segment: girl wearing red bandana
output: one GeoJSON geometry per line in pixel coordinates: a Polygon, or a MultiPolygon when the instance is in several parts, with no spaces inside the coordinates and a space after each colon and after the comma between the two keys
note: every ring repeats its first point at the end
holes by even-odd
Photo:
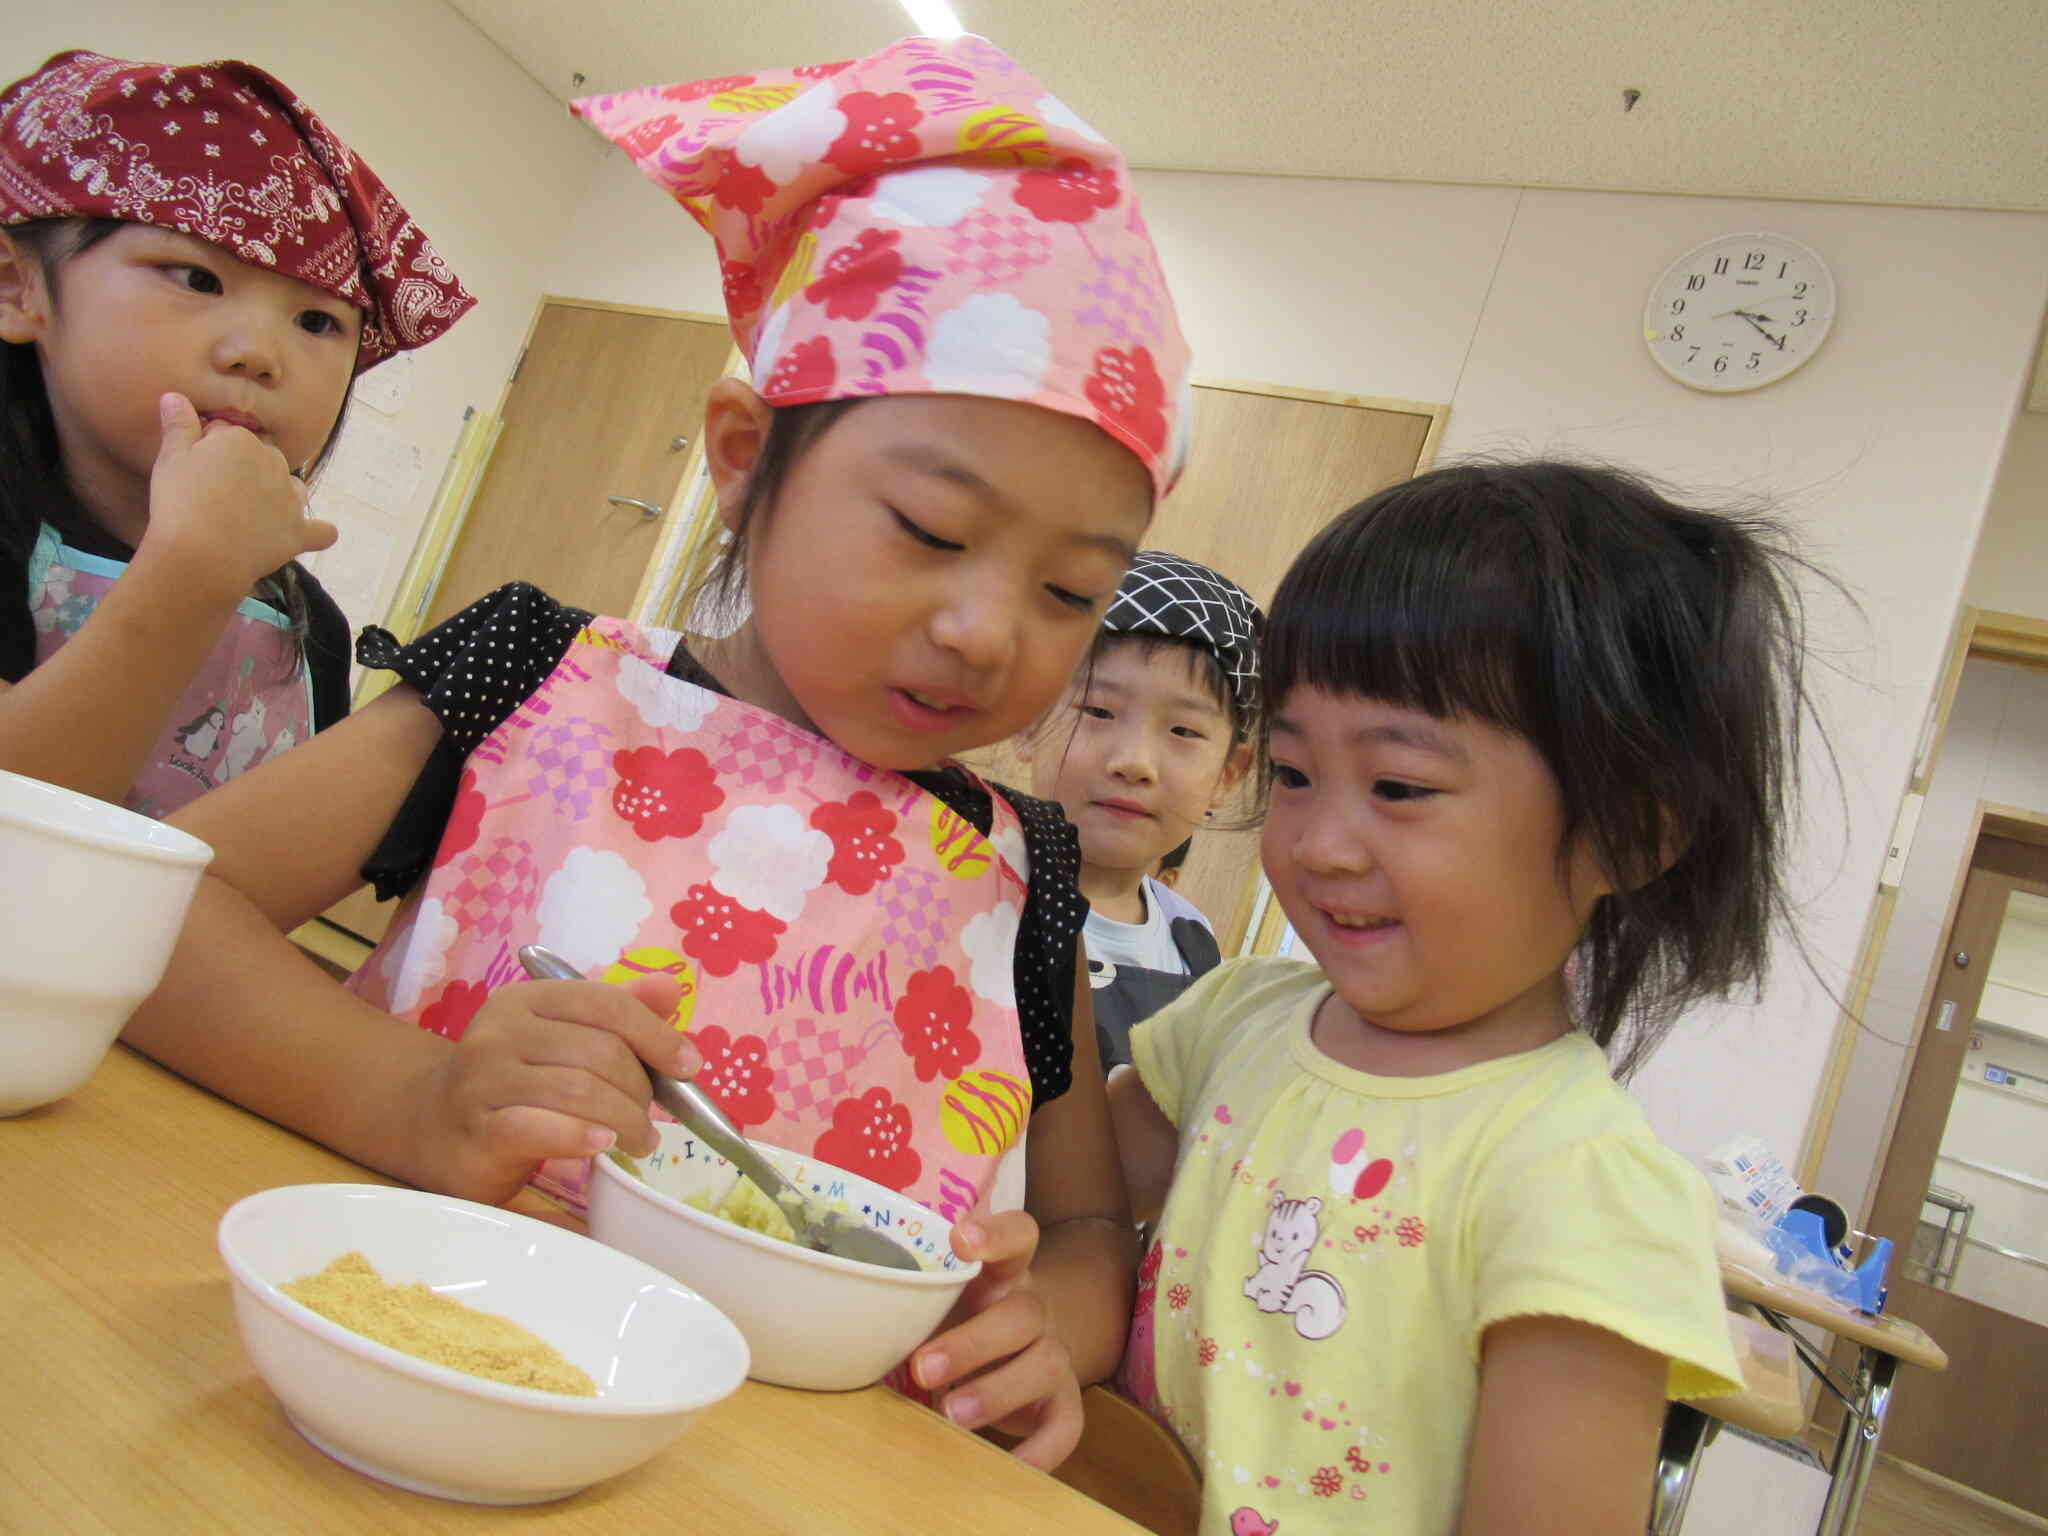
{"type": "Polygon", "coordinates": [[[163,816],[347,713],[347,624],[296,557],[334,542],[334,526],[307,516],[303,478],[328,450],[354,375],[445,330],[473,302],[378,179],[278,80],[242,62],[170,67],[68,52],[0,94],[0,480],[0,766],[163,816]]]}
{"type": "Polygon", "coordinates": [[[956,1423],[1015,1431],[1021,1457],[1051,1467],[1079,1437],[1079,1384],[1106,1378],[1121,1352],[1137,1265],[1079,957],[1078,846],[1056,806],[982,783],[955,760],[1039,718],[1072,675],[1185,454],[1188,354],[1120,154],[1012,61],[979,38],[909,40],[855,63],[632,91],[576,104],[715,237],[732,326],[753,375],[714,386],[700,437],[731,544],[687,636],[590,614],[513,585],[404,647],[371,630],[358,653],[401,683],[334,732],[174,818],[218,850],[167,983],[128,1028],[131,1041],[209,1087],[400,1178],[477,1199],[504,1201],[530,1181],[573,1204],[593,1153],[652,1149],[645,1064],[696,1077],[753,1136],[874,1178],[953,1219],[955,1252],[984,1266],[946,1326],[904,1365],[956,1423]],[[279,936],[366,878],[404,901],[386,940],[342,991],[279,936]],[[535,942],[566,956],[591,982],[524,982],[515,956],[535,942]],[[267,853],[283,835],[300,851],[287,869],[267,853]]]}

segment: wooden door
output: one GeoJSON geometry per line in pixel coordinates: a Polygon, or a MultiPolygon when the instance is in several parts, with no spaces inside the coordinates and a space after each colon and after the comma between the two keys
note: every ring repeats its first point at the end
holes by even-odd
{"type": "Polygon", "coordinates": [[[599,306],[552,298],[545,301],[502,407],[503,429],[428,610],[430,626],[508,580],[529,580],[563,601],[608,614],[626,615],[659,537],[661,520],[608,498],[629,497],[670,512],[711,386],[723,371],[732,341],[722,320],[599,306]]]}
{"type": "Polygon", "coordinates": [[[2008,920],[2015,899],[2048,901],[2048,848],[1988,833],[1978,839],[1953,925],[1937,961],[1940,971],[1912,1061],[1868,1227],[1896,1244],[1887,1309],[1920,1325],[1947,1351],[1951,1366],[1942,1374],[1903,1370],[1882,1445],[1887,1453],[2034,1513],[2048,1516],[2048,1464],[2039,1444],[2048,1420],[2048,1218],[2048,1038],[2032,1049],[2023,1035],[1995,1054],[2009,1063],[1987,1075],[1982,1016],[1986,983],[2021,926],[2008,920]],[[1907,1262],[1930,1183],[1973,1189],[1979,1208],[1952,1281],[1939,1286],[1926,1268],[1907,1262]],[[2016,1059],[2041,1072],[2038,1097],[2000,1086],[2016,1059]],[[1996,1151],[1987,1154],[1981,1127],[1998,1115],[1996,1151]]]}
{"type": "MultiPolygon", "coordinates": [[[[724,320],[551,297],[544,299],[501,406],[502,430],[431,598],[421,632],[507,581],[528,580],[562,601],[606,614],[627,615],[668,517],[684,515],[674,507],[710,387],[725,370],[733,346],[724,320]],[[659,519],[607,499],[627,496],[664,509],[659,519]]],[[[328,911],[325,959],[347,968],[384,934],[397,904],[377,903],[367,886],[328,911]]]]}
{"type": "MultiPolygon", "coordinates": [[[[1236,580],[1264,609],[1293,558],[1316,531],[1355,501],[1426,469],[1443,417],[1442,408],[1234,383],[1198,385],[1189,467],[1145,536],[1145,544],[1207,564],[1236,580]]],[[[1248,826],[1248,795],[1243,806],[1218,810],[1217,825],[1197,832],[1178,890],[1209,916],[1226,957],[1240,950],[1259,888],[1258,833],[1248,826]]],[[[979,772],[1004,782],[1028,788],[1030,775],[1008,743],[967,755],[979,772]]]]}

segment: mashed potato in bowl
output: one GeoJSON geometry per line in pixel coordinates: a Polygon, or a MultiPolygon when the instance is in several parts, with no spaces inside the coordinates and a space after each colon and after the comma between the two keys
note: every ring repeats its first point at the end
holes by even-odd
{"type": "Polygon", "coordinates": [[[722,1198],[714,1202],[707,1193],[701,1192],[683,1197],[683,1203],[745,1229],[781,1241],[794,1244],[797,1240],[794,1229],[783,1209],[744,1175],[737,1175],[733,1185],[722,1198]]]}

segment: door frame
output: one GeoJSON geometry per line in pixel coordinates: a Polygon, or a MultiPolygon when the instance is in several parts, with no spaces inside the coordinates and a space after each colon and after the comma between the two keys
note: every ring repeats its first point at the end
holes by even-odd
{"type": "MultiPolygon", "coordinates": [[[[1939,686],[1931,698],[1908,783],[1894,822],[1888,871],[1902,871],[1910,844],[1912,823],[1931,786],[1965,664],[1972,659],[1991,660],[2048,672],[2048,620],[1964,605],[1959,608],[1939,686]]],[[[1888,873],[1881,877],[1865,922],[1849,986],[1836,1011],[1828,1062],[1800,1154],[1798,1178],[1802,1187],[1811,1187],[1819,1174],[1859,1036],[1860,1024],[1891,927],[1898,896],[1897,874],[1888,873]]],[[[1888,1159],[1911,1065],[1901,1070],[1877,1150],[1873,1172],[1888,1159]]],[[[1939,950],[1923,982],[1906,1062],[1916,1054],[1938,976],[1939,950]]],[[[2036,812],[1988,805],[1980,814],[2006,817],[2016,826],[2033,827],[2042,820],[2036,812]]],[[[1943,946],[1954,923],[1968,862],[1958,872],[1942,924],[1943,946]]],[[[1969,845],[1973,849],[1979,828],[1973,827],[1969,845]]]]}
{"type": "MultiPolygon", "coordinates": [[[[494,410],[487,415],[467,408],[462,428],[382,622],[402,642],[410,640],[429,608],[502,432],[504,412],[541,318],[550,306],[727,325],[725,315],[543,293],[536,301],[514,361],[500,388],[494,410]]],[[[629,614],[623,616],[637,622],[658,622],[659,575],[675,568],[692,543],[700,509],[696,492],[704,478],[701,433],[694,435],[678,479],[678,489],[689,487],[691,516],[666,518],[629,614]]],[[[367,673],[355,694],[358,708],[391,684],[391,673],[367,673]]],[[[732,376],[739,354],[736,347],[729,351],[725,372],[732,376]]]]}
{"type": "MultiPolygon", "coordinates": [[[[1941,1141],[1941,1128],[1936,1127],[1925,1180],[1915,1178],[1914,1189],[1901,1193],[1890,1176],[1893,1156],[1899,1149],[1899,1125],[1910,1112],[1924,1122],[1926,1106],[1909,1104],[1934,1032],[1945,1027],[1928,1021],[1947,989],[1951,1004],[1972,993],[1981,999],[1999,932],[1994,925],[1990,945],[1982,947],[1982,965],[1957,988],[1947,966],[1952,951],[1969,937],[1958,933],[1970,916],[1969,891],[1973,880],[1987,876],[1987,887],[2026,888],[2037,884],[2048,895],[2048,870],[2038,874],[2009,867],[2011,855],[1985,846],[1987,840],[2020,845],[2038,860],[2048,847],[2048,815],[1978,802],[1965,860],[1936,952],[1922,1018],[1916,1028],[1914,1045],[1905,1062],[1897,1103],[1872,1191],[1869,1231],[1892,1233],[1903,1251],[1920,1217],[1921,1201],[1906,1198],[1931,1180],[1941,1141]]],[[[1946,1029],[1960,1041],[1974,1030],[1976,1008],[1968,1019],[1952,1020],[1946,1029]]],[[[1950,1097],[1941,1118],[1944,1127],[1957,1086],[1950,1083],[1950,1097]]],[[[2006,903],[2001,899],[1998,916],[2002,925],[2006,903]]]]}
{"type": "MultiPolygon", "coordinates": [[[[1218,378],[1195,378],[1191,385],[1222,391],[1265,396],[1424,417],[1428,419],[1411,478],[1433,468],[1451,410],[1451,405],[1218,378]]],[[[1287,922],[1261,866],[1255,863],[1250,880],[1216,928],[1222,955],[1275,954],[1287,922]]]]}

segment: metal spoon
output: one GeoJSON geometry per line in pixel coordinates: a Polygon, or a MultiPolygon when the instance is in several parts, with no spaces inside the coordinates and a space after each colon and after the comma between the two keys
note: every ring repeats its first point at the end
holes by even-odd
{"type": "MultiPolygon", "coordinates": [[[[694,1084],[648,1069],[655,1100],[771,1198],[790,1221],[799,1244],[819,1252],[879,1266],[919,1272],[923,1268],[905,1248],[882,1233],[852,1221],[844,1213],[818,1205],[750,1144],[708,1094],[694,1084]]],[[[536,979],[583,980],[583,973],[543,946],[531,945],[520,948],[519,958],[528,975],[536,979]]]]}

